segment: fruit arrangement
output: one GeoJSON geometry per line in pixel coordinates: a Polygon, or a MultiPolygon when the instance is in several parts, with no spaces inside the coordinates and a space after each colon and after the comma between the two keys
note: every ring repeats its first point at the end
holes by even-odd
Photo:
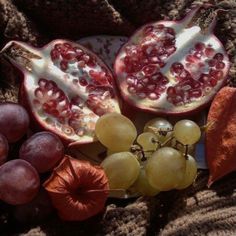
{"type": "Polygon", "coordinates": [[[235,161],[236,145],[234,137],[236,132],[235,125],[236,117],[232,107],[235,102],[236,89],[227,87],[221,89],[226,80],[229,67],[229,60],[221,42],[212,34],[217,14],[212,7],[196,6],[183,20],[176,22],[166,21],[156,22],[143,26],[129,39],[125,37],[106,36],[86,37],[77,43],[66,40],[55,40],[41,48],[35,48],[22,42],[14,41],[8,42],[0,53],[21,72],[22,80],[19,95],[19,103],[0,103],[0,201],[16,206],[16,218],[21,218],[24,211],[36,214],[32,207],[53,206],[62,220],[77,221],[85,220],[103,211],[108,197],[117,197],[122,198],[142,196],[156,196],[160,192],[185,189],[192,185],[197,175],[197,165],[194,152],[199,139],[206,137],[205,150],[210,173],[209,186],[215,181],[235,170],[235,161]],[[97,165],[79,156],[69,155],[71,147],[79,151],[85,144],[90,145],[97,141],[99,146],[106,149],[106,155],[97,165]],[[211,102],[211,106],[208,114],[207,123],[201,126],[187,115],[199,112],[211,102]],[[21,142],[17,156],[12,156],[11,152],[12,144],[21,142]],[[172,117],[181,114],[181,118],[172,117]]]}

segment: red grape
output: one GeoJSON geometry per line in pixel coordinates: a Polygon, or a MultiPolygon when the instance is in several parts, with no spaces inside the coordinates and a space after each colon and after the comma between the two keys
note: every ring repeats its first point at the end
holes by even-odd
{"type": "Polygon", "coordinates": [[[7,140],[4,135],[0,134],[0,165],[1,165],[6,161],[8,153],[9,148],[7,140]]]}
{"type": "Polygon", "coordinates": [[[20,153],[19,154],[21,159],[23,159],[29,162],[33,166],[34,166],[39,173],[42,173],[46,172],[50,170],[63,158],[64,154],[64,147],[61,141],[57,136],[52,133],[48,132],[39,132],[30,137],[30,138],[23,143],[20,149],[20,153]]]}
{"type": "Polygon", "coordinates": [[[53,208],[49,195],[44,188],[41,188],[38,193],[36,197],[30,202],[25,204],[16,206],[14,210],[14,216],[16,220],[20,222],[29,224],[30,223],[37,223],[46,218],[53,212],[53,208]]]}
{"type": "Polygon", "coordinates": [[[14,205],[24,204],[31,201],[35,197],[38,192],[40,184],[39,176],[37,172],[34,167],[27,162],[23,160],[15,159],[17,160],[12,160],[7,162],[0,167],[0,199],[5,202],[9,204],[14,205]]]}
{"type": "Polygon", "coordinates": [[[9,143],[13,143],[17,141],[22,138],[27,131],[29,124],[29,118],[28,114],[24,108],[18,104],[12,103],[1,103],[0,106],[0,130],[2,134],[6,137],[9,142],[9,143]]]}

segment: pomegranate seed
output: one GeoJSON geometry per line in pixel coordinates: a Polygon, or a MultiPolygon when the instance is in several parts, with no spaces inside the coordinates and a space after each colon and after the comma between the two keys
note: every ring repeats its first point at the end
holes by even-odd
{"type": "Polygon", "coordinates": [[[177,62],[176,62],[172,64],[171,69],[171,71],[174,75],[174,73],[178,74],[182,73],[181,72],[184,68],[182,64],[177,62]]]}
{"type": "Polygon", "coordinates": [[[219,53],[216,53],[214,57],[213,58],[219,61],[222,61],[224,57],[223,54],[219,53]]]}
{"type": "Polygon", "coordinates": [[[46,85],[45,86],[46,90],[51,90],[55,88],[57,88],[57,84],[53,81],[47,81],[46,85]]]}
{"type": "Polygon", "coordinates": [[[85,78],[81,77],[80,79],[79,77],[79,82],[81,86],[87,86],[88,84],[87,80],[85,78]]]}
{"type": "Polygon", "coordinates": [[[156,86],[155,84],[149,84],[149,86],[148,84],[146,88],[151,91],[155,90],[156,86]]]}
{"type": "Polygon", "coordinates": [[[158,29],[164,29],[165,28],[163,24],[159,24],[155,27],[158,29]]]}
{"type": "Polygon", "coordinates": [[[50,54],[52,61],[58,60],[60,58],[60,54],[57,50],[53,49],[50,53],[50,54]]]}
{"type": "Polygon", "coordinates": [[[215,50],[212,48],[209,47],[205,49],[205,55],[210,58],[211,57],[214,55],[215,50]]]}
{"type": "Polygon", "coordinates": [[[147,65],[149,66],[145,66],[143,69],[143,70],[145,74],[145,75],[149,76],[155,74],[156,73],[158,69],[157,65],[147,65]]]}
{"type": "Polygon", "coordinates": [[[195,63],[196,59],[197,58],[192,55],[187,55],[185,59],[187,61],[191,63],[195,63]]]}
{"type": "Polygon", "coordinates": [[[137,79],[133,76],[129,76],[125,79],[127,80],[127,84],[130,85],[134,85],[136,80],[137,79]]]}
{"type": "Polygon", "coordinates": [[[62,71],[66,71],[68,67],[68,62],[64,60],[63,59],[60,63],[60,67],[62,71]]]}
{"type": "Polygon", "coordinates": [[[223,74],[223,72],[219,70],[215,70],[211,69],[210,71],[210,75],[216,79],[217,79],[217,80],[222,78],[223,74]]]}
{"type": "Polygon", "coordinates": [[[189,96],[191,97],[198,98],[202,96],[202,90],[200,89],[191,89],[193,90],[189,90],[189,96]]]}
{"type": "Polygon", "coordinates": [[[72,45],[68,43],[63,43],[63,45],[65,48],[72,49],[72,45]]]}
{"type": "Polygon", "coordinates": [[[46,86],[47,82],[47,80],[45,79],[39,79],[38,85],[42,88],[44,88],[46,86]]]}
{"type": "Polygon", "coordinates": [[[217,80],[215,79],[211,79],[210,82],[211,86],[213,87],[217,84],[217,80]]]}
{"type": "Polygon", "coordinates": [[[154,93],[150,93],[148,96],[149,99],[151,100],[155,100],[159,98],[161,96],[158,94],[154,93]]]}
{"type": "Polygon", "coordinates": [[[166,30],[167,28],[167,33],[172,34],[170,35],[175,35],[175,30],[173,28],[167,27],[166,30]]]}
{"type": "Polygon", "coordinates": [[[195,48],[197,51],[201,51],[205,49],[205,44],[201,42],[199,42],[195,44],[195,48]]]}
{"type": "Polygon", "coordinates": [[[154,28],[152,25],[148,25],[150,26],[146,26],[144,29],[144,34],[146,35],[152,32],[154,28]]]}
{"type": "Polygon", "coordinates": [[[145,86],[141,83],[137,83],[136,87],[138,90],[142,90],[144,87],[145,86]]]}
{"type": "Polygon", "coordinates": [[[131,86],[129,86],[128,89],[129,93],[134,94],[136,93],[136,91],[135,87],[131,86]]]}
{"type": "Polygon", "coordinates": [[[54,48],[59,52],[61,52],[63,47],[62,44],[58,43],[59,44],[55,44],[54,48]]]}
{"type": "Polygon", "coordinates": [[[82,51],[83,50],[77,47],[74,47],[73,49],[78,57],[80,57],[85,53],[82,51]]]}
{"type": "Polygon", "coordinates": [[[200,59],[202,57],[203,53],[200,51],[201,52],[196,52],[192,55],[198,59],[200,59]]]}
{"type": "Polygon", "coordinates": [[[159,58],[155,56],[156,57],[150,57],[149,60],[150,63],[160,63],[160,59],[159,58]]]}
{"type": "Polygon", "coordinates": [[[130,62],[130,58],[127,56],[125,56],[123,60],[124,60],[124,64],[129,64],[130,62]]]}
{"type": "Polygon", "coordinates": [[[173,54],[176,50],[176,47],[172,46],[168,47],[166,49],[167,54],[169,55],[173,54]]]}
{"type": "Polygon", "coordinates": [[[216,69],[224,69],[225,65],[226,64],[222,62],[218,62],[216,65],[216,69]]]}
{"type": "Polygon", "coordinates": [[[88,55],[84,54],[82,57],[82,60],[86,62],[85,63],[89,62],[90,58],[88,55]]]}
{"type": "Polygon", "coordinates": [[[197,81],[194,81],[193,86],[192,87],[196,89],[201,87],[201,83],[197,81]]]}
{"type": "Polygon", "coordinates": [[[214,67],[216,64],[218,62],[214,59],[212,59],[208,61],[208,65],[211,67],[214,67]]]}
{"type": "Polygon", "coordinates": [[[75,53],[74,51],[68,51],[68,52],[64,54],[64,52],[62,55],[63,59],[68,61],[74,59],[75,59],[76,54],[75,53]]]}
{"type": "Polygon", "coordinates": [[[37,88],[34,93],[37,98],[42,99],[44,95],[43,94],[42,90],[39,88],[37,88]]]}
{"type": "Polygon", "coordinates": [[[173,95],[176,94],[175,88],[171,86],[167,89],[167,93],[170,97],[171,96],[173,95]]]}

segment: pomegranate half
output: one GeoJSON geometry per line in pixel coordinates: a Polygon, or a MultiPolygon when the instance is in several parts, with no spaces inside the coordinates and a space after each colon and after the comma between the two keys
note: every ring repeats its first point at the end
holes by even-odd
{"type": "Polygon", "coordinates": [[[58,135],[65,141],[70,144],[87,143],[94,141],[94,132],[95,124],[100,115],[110,112],[120,112],[119,106],[114,85],[113,76],[109,69],[102,60],[97,57],[94,53],[82,46],[73,42],[62,40],[56,40],[41,48],[34,48],[22,42],[12,41],[7,44],[2,51],[3,55],[24,74],[24,79],[21,93],[24,97],[24,104],[26,103],[37,122],[45,129],[53,132],[58,135]]]}
{"type": "Polygon", "coordinates": [[[130,104],[138,108],[156,113],[173,115],[190,113],[199,109],[211,101],[216,93],[222,86],[226,80],[229,67],[229,59],[220,41],[213,35],[213,31],[216,21],[217,11],[210,6],[195,6],[182,21],[161,21],[148,24],[140,28],[121,49],[115,60],[114,69],[122,96],[130,104]]]}

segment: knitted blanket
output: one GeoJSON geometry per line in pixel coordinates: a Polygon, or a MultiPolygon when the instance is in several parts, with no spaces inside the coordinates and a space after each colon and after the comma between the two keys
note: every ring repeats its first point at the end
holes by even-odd
{"type": "MultiPolygon", "coordinates": [[[[13,207],[0,203],[0,235],[33,235],[48,236],[71,235],[159,235],[163,236],[176,235],[236,235],[236,172],[215,183],[209,190],[206,186],[208,175],[207,171],[199,171],[198,176],[194,186],[182,191],[163,192],[154,198],[143,198],[120,201],[114,200],[108,200],[106,211],[100,215],[85,222],[63,222],[58,219],[55,213],[50,214],[47,219],[30,223],[20,223],[12,218],[13,207]]],[[[83,36],[99,34],[122,35],[129,35],[138,27],[147,22],[164,19],[180,19],[192,4],[199,2],[210,2],[206,0],[125,0],[121,1],[109,0],[70,0],[66,1],[60,0],[0,0],[0,46],[2,47],[8,40],[17,39],[39,46],[55,38],[77,39],[83,36]]],[[[217,23],[216,32],[217,37],[222,41],[230,57],[231,63],[229,85],[236,86],[236,0],[212,0],[211,2],[217,8],[228,9],[226,13],[220,15],[217,23]]],[[[19,84],[14,69],[4,60],[0,58],[0,101],[17,101],[17,96],[19,84]]],[[[13,152],[17,151],[17,147],[13,147],[13,152]]]]}

